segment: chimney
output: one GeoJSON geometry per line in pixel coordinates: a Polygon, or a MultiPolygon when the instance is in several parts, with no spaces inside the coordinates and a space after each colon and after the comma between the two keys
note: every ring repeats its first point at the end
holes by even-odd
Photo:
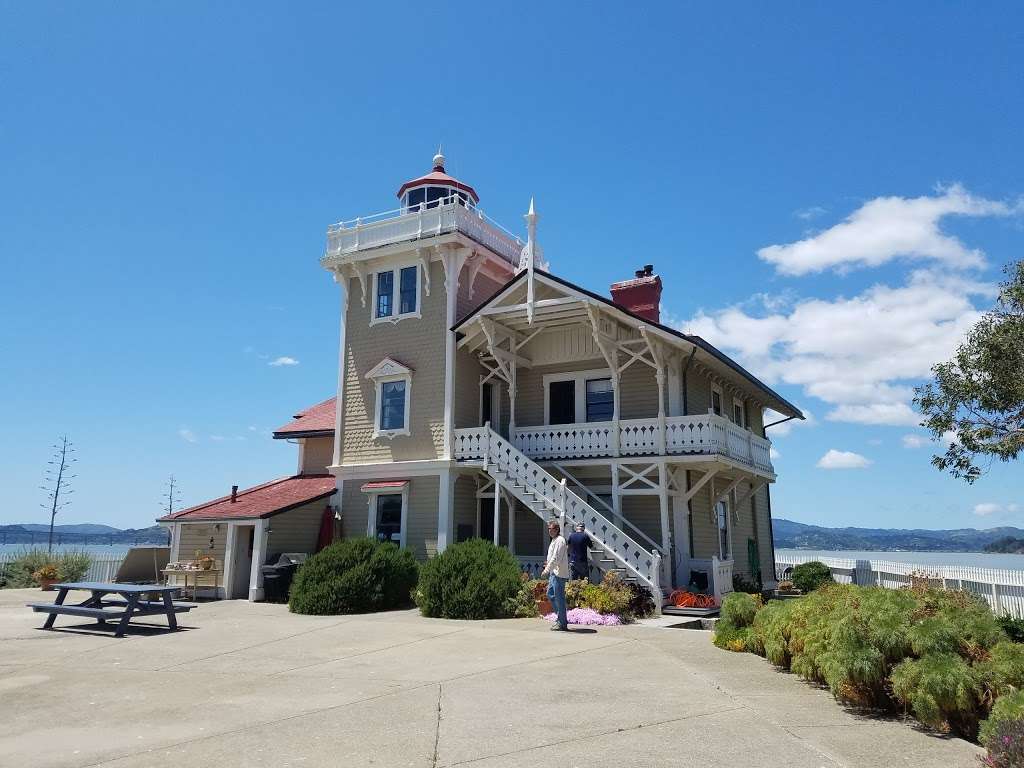
{"type": "Polygon", "coordinates": [[[653,274],[653,264],[647,264],[641,269],[636,270],[634,278],[614,283],[610,287],[611,297],[614,303],[630,312],[653,322],[660,322],[660,312],[659,308],[662,291],[662,284],[660,276],[653,274]]]}
{"type": "Polygon", "coordinates": [[[237,495],[238,487],[237,485],[233,485],[231,491],[231,495],[230,502],[235,503],[237,499],[237,495]]]}

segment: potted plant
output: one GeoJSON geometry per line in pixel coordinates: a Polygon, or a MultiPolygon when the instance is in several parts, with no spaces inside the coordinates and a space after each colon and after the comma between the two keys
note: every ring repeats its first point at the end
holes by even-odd
{"type": "Polygon", "coordinates": [[[52,589],[53,584],[57,583],[60,579],[58,568],[55,564],[50,563],[42,566],[32,574],[33,580],[40,585],[42,590],[47,591],[52,589]]]}
{"type": "Polygon", "coordinates": [[[533,595],[537,606],[538,614],[544,616],[553,611],[553,607],[551,602],[547,596],[547,582],[540,582],[534,585],[533,595]]]}
{"type": "Polygon", "coordinates": [[[209,555],[205,555],[199,558],[199,565],[200,569],[205,570],[209,570],[213,568],[214,562],[213,558],[209,555]]]}

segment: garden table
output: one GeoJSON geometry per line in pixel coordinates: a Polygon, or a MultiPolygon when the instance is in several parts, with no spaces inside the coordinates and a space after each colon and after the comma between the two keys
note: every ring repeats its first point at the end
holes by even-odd
{"type": "Polygon", "coordinates": [[[180,587],[154,584],[130,584],[99,582],[70,582],[54,584],[58,592],[55,603],[32,603],[26,604],[37,612],[49,614],[44,625],[44,629],[51,629],[57,615],[83,616],[97,619],[99,624],[105,624],[107,620],[119,620],[114,637],[122,637],[131,619],[139,616],[165,615],[170,629],[177,630],[176,613],[188,612],[195,605],[173,601],[173,597],[180,591],[180,587]],[[69,605],[63,604],[68,592],[74,590],[89,591],[91,595],[81,603],[69,605]],[[146,596],[153,593],[161,595],[159,600],[147,600],[146,596]]]}

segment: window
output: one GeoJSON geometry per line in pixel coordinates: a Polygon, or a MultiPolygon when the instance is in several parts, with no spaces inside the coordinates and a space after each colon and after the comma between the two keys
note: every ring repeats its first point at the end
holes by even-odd
{"type": "Polygon", "coordinates": [[[711,405],[710,409],[713,414],[721,416],[723,414],[722,399],[722,394],[720,389],[713,385],[712,384],[711,395],[711,405]]]}
{"type": "Polygon", "coordinates": [[[401,546],[402,542],[402,516],[403,498],[402,494],[377,494],[376,499],[376,516],[375,537],[380,541],[391,541],[401,546]]]}
{"type": "Polygon", "coordinates": [[[393,431],[405,428],[406,424],[405,416],[406,384],[404,380],[382,382],[381,387],[380,431],[393,431]]]}
{"type": "Polygon", "coordinates": [[[392,315],[393,299],[393,272],[389,271],[385,272],[381,272],[377,274],[377,285],[376,318],[390,317],[392,315]]]}
{"type": "Polygon", "coordinates": [[[420,269],[417,264],[391,269],[381,270],[376,273],[373,282],[373,314],[371,324],[382,322],[396,322],[407,317],[420,317],[419,296],[419,283],[420,269]]]}
{"type": "Polygon", "coordinates": [[[418,270],[416,266],[403,267],[400,271],[400,291],[399,314],[407,314],[414,313],[417,308],[417,274],[418,270]]]}
{"type": "Polygon", "coordinates": [[[420,204],[425,203],[425,189],[421,187],[421,188],[412,189],[407,194],[407,207],[412,208],[418,208],[420,204]]]}
{"type": "Polygon", "coordinates": [[[734,398],[733,403],[732,421],[740,427],[745,427],[744,411],[745,412],[743,401],[734,398]]]}
{"type": "Polygon", "coordinates": [[[586,384],[586,391],[585,418],[587,422],[612,421],[614,406],[614,395],[611,378],[602,379],[587,379],[586,384]]]}
{"type": "Polygon", "coordinates": [[[725,501],[720,501],[716,507],[716,513],[718,526],[719,544],[719,555],[720,559],[725,560],[731,559],[730,533],[729,528],[729,521],[727,505],[725,501]]]}
{"type": "Polygon", "coordinates": [[[611,421],[614,415],[614,390],[610,371],[606,369],[590,370],[547,374],[543,374],[545,425],[611,421]]]}
{"type": "Polygon", "coordinates": [[[366,374],[366,378],[375,383],[374,437],[391,438],[398,435],[410,435],[410,410],[412,370],[392,358],[385,358],[366,374]]]}

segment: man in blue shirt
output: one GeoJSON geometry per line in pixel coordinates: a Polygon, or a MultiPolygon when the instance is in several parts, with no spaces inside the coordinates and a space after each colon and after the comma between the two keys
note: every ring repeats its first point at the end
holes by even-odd
{"type": "Polygon", "coordinates": [[[589,579],[589,573],[588,552],[590,544],[590,537],[585,531],[584,523],[576,523],[575,532],[570,535],[567,542],[569,565],[572,580],[581,579],[585,580],[589,579]]]}

